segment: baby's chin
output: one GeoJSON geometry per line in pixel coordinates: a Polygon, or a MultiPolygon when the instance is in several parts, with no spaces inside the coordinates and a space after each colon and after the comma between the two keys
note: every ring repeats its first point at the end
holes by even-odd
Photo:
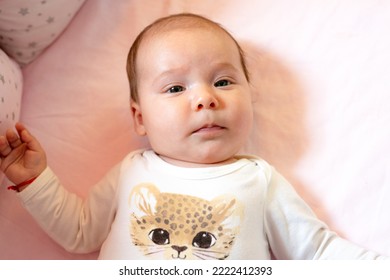
{"type": "Polygon", "coordinates": [[[238,159],[233,155],[229,157],[220,157],[222,158],[214,157],[198,159],[176,158],[171,157],[159,154],[160,158],[169,163],[176,166],[183,167],[200,167],[213,166],[217,166],[229,164],[234,162],[238,159]]]}

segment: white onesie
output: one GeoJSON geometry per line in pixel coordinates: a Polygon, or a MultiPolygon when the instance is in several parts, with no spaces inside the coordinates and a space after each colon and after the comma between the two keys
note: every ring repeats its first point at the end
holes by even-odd
{"type": "Polygon", "coordinates": [[[151,150],[140,150],[130,154],[103,179],[91,192],[85,201],[66,191],[51,170],[47,168],[32,185],[19,194],[25,206],[49,235],[70,252],[89,252],[101,249],[99,259],[271,259],[271,253],[278,259],[373,259],[385,257],[363,249],[339,237],[328,229],[326,225],[318,219],[285,179],[263,160],[252,156],[237,156],[235,162],[222,166],[195,168],[185,168],[172,165],[164,161],[151,150]]]}

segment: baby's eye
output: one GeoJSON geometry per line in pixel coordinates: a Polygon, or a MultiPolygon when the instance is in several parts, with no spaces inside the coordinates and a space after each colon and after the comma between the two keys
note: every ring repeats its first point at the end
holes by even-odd
{"type": "Polygon", "coordinates": [[[221,80],[220,80],[214,83],[214,86],[217,87],[224,87],[230,85],[231,83],[229,80],[223,79],[221,80]]]}
{"type": "Polygon", "coordinates": [[[185,90],[185,88],[181,86],[176,85],[171,87],[166,91],[169,93],[177,93],[181,92],[185,90]]]}

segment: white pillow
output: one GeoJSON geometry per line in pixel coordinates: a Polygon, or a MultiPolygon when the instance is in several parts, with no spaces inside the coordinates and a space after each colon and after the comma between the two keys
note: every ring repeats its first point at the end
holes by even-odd
{"type": "MultiPolygon", "coordinates": [[[[21,101],[22,93],[22,75],[21,70],[17,63],[12,60],[0,49],[0,135],[4,134],[7,128],[13,127],[15,123],[19,120],[20,114],[21,101]]],[[[0,172],[0,185],[4,177],[3,172],[0,172]]]]}
{"type": "Polygon", "coordinates": [[[60,35],[84,2],[86,0],[58,0],[54,1],[36,0],[2,0],[0,4],[0,46],[8,55],[12,57],[21,64],[26,64],[30,62],[37,56],[60,35]]]}

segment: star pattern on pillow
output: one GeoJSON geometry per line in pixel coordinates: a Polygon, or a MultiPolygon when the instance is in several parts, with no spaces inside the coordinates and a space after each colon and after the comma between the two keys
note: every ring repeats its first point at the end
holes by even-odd
{"type": "Polygon", "coordinates": [[[54,1],[40,0],[28,0],[22,1],[6,0],[2,0],[0,12],[0,48],[22,65],[28,64],[33,60],[59,36],[65,29],[85,1],[86,0],[58,0],[54,1]]]}

